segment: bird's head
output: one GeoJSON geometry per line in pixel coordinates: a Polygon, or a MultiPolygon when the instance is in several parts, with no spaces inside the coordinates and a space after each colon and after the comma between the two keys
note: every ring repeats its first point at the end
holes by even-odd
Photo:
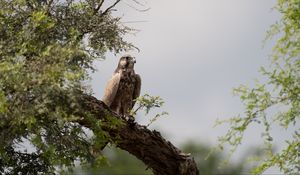
{"type": "Polygon", "coordinates": [[[118,68],[119,69],[126,70],[130,71],[134,69],[134,65],[136,62],[135,58],[130,55],[125,55],[121,57],[119,61],[118,68]]]}

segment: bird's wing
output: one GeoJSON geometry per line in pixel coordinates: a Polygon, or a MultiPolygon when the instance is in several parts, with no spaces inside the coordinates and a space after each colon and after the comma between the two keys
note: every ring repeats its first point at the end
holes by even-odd
{"type": "Polygon", "coordinates": [[[108,82],[105,89],[104,96],[102,97],[102,101],[108,106],[110,106],[114,99],[116,95],[118,89],[121,76],[121,73],[114,73],[112,77],[108,82]]]}
{"type": "Polygon", "coordinates": [[[141,86],[141,77],[137,74],[135,74],[135,79],[136,79],[133,95],[133,100],[134,100],[132,104],[132,109],[135,104],[135,99],[140,96],[141,86]]]}

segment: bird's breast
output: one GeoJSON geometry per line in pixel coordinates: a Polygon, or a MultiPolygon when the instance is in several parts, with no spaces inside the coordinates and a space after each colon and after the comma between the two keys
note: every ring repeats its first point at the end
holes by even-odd
{"type": "Polygon", "coordinates": [[[122,97],[127,96],[132,98],[133,93],[134,89],[135,81],[134,77],[127,75],[128,74],[123,74],[123,77],[122,75],[120,81],[119,86],[119,90],[118,88],[119,93],[122,93],[122,97]]]}

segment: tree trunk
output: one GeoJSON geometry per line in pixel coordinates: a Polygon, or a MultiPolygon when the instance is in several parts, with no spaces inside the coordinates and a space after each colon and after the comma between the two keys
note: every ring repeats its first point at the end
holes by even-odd
{"type": "MultiPolygon", "coordinates": [[[[145,127],[131,121],[126,120],[124,117],[120,116],[113,112],[101,101],[92,96],[84,95],[81,99],[86,110],[91,111],[97,118],[106,120],[105,119],[107,115],[112,116],[118,118],[123,121],[124,124],[117,128],[103,128],[104,131],[108,132],[112,140],[115,141],[116,146],[122,149],[127,151],[145,163],[149,168],[153,170],[154,174],[159,175],[198,175],[199,173],[197,166],[193,158],[189,155],[183,153],[171,143],[162,137],[159,132],[155,131],[151,131],[145,127]]],[[[88,122],[83,118],[79,123],[85,126],[89,126],[88,122]]]]}

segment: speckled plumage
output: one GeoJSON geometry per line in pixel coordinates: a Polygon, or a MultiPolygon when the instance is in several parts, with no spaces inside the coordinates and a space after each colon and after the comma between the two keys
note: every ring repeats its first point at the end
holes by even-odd
{"type": "Polygon", "coordinates": [[[112,109],[112,110],[121,115],[128,115],[130,110],[132,109],[135,103],[134,100],[135,99],[140,95],[141,83],[141,79],[139,75],[135,73],[134,69],[135,59],[132,57],[128,55],[121,57],[117,68],[106,86],[104,95],[102,99],[102,101],[112,109]]]}

